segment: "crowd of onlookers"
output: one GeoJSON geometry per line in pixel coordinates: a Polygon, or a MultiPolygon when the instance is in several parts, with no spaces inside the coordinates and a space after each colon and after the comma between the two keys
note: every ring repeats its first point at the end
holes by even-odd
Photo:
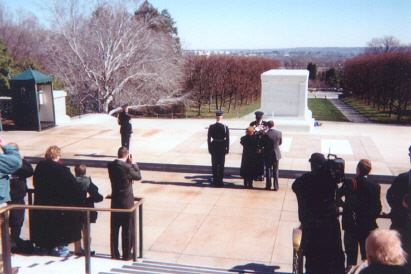
{"type": "MultiPolygon", "coordinates": [[[[9,204],[25,204],[25,198],[27,190],[27,178],[33,175],[34,197],[34,205],[49,206],[52,208],[33,209],[30,212],[30,241],[21,239],[20,235],[25,213],[25,209],[14,209],[10,211],[9,223],[12,252],[48,255],[54,255],[64,257],[74,254],[81,256],[85,254],[81,244],[82,232],[83,230],[83,240],[86,226],[87,211],[57,210],[49,210],[55,207],[94,207],[94,203],[102,202],[104,198],[99,192],[98,188],[92,181],[91,177],[86,175],[86,167],[83,163],[75,166],[73,175],[68,167],[61,163],[61,149],[56,146],[48,146],[43,159],[36,166],[34,170],[19,152],[18,144],[12,143],[8,144],[0,137],[0,143],[3,153],[0,153],[0,204],[3,208],[9,204]],[[74,252],[69,252],[69,243],[74,243],[74,252]]],[[[121,147],[118,151],[118,158],[108,164],[108,171],[112,187],[111,200],[111,208],[120,209],[130,209],[134,203],[134,198],[132,186],[134,180],[141,180],[141,172],[127,148],[121,147]]],[[[122,228],[122,259],[127,260],[132,258],[131,250],[133,246],[134,239],[133,228],[134,214],[127,212],[111,212],[111,250],[112,258],[120,259],[118,248],[119,229],[122,228]]],[[[97,211],[89,211],[90,223],[95,223],[97,219],[97,211]]],[[[96,252],[91,251],[92,256],[96,252]]]]}
{"type": "MultiPolygon", "coordinates": [[[[391,230],[379,229],[376,221],[382,211],[380,186],[367,178],[373,166],[369,160],[363,159],[358,162],[355,178],[344,180],[340,186],[335,180],[323,154],[314,152],[310,158],[311,171],[296,179],[292,185],[298,201],[298,216],[301,223],[302,236],[300,248],[306,260],[306,273],[411,273],[407,261],[407,255],[411,250],[411,211],[409,207],[411,198],[408,194],[411,187],[411,170],[396,177],[387,192],[387,200],[392,210],[388,215],[392,220],[391,230]],[[358,251],[360,251],[362,263],[358,264],[358,251]],[[340,227],[339,211],[342,207],[340,227]]],[[[75,166],[73,175],[68,167],[61,163],[61,149],[56,146],[48,146],[43,159],[36,166],[34,170],[19,152],[19,146],[14,143],[7,143],[0,137],[0,145],[3,152],[0,156],[0,204],[3,208],[8,204],[25,204],[24,200],[27,190],[26,178],[33,176],[34,196],[34,205],[73,207],[91,207],[104,199],[90,177],[86,175],[86,165],[80,164],[75,166]]],[[[21,240],[20,235],[25,213],[23,209],[12,209],[10,215],[10,234],[12,242],[12,248],[15,252],[49,254],[60,256],[71,255],[67,244],[74,243],[75,255],[85,255],[80,242],[85,229],[85,214],[77,211],[63,210],[30,210],[30,241],[21,240]]],[[[135,204],[132,185],[134,180],[141,180],[140,170],[126,147],[119,147],[117,159],[107,164],[111,187],[111,208],[120,209],[129,209],[135,204]]],[[[110,226],[110,246],[112,259],[121,259],[118,248],[120,227],[122,231],[122,260],[132,259],[132,249],[134,241],[133,230],[134,214],[127,212],[112,212],[110,226]]],[[[246,138],[254,130],[251,126],[241,141],[245,149],[250,141],[246,138]]],[[[252,186],[253,174],[247,179],[248,175],[242,174],[246,186],[252,186]]],[[[96,222],[97,212],[90,211],[90,223],[96,222]]],[[[252,148],[253,154],[258,147],[254,144],[252,148]]],[[[411,161],[411,145],[408,153],[411,161]]],[[[268,123],[268,127],[272,128],[273,124],[268,123]]]]}
{"type": "MultiPolygon", "coordinates": [[[[298,214],[301,225],[302,235],[300,249],[306,260],[305,265],[306,273],[411,273],[410,265],[407,261],[407,251],[410,255],[411,247],[411,213],[410,206],[411,171],[398,175],[387,192],[387,200],[392,210],[388,215],[392,221],[391,230],[379,229],[376,221],[382,212],[381,197],[381,189],[379,185],[369,180],[368,176],[372,168],[371,162],[366,159],[359,160],[356,170],[356,177],[352,179],[346,179],[339,188],[323,154],[314,152],[309,160],[311,167],[311,171],[296,179],[292,185],[298,201],[298,214]],[[339,207],[342,207],[342,215],[341,222],[344,235],[342,236],[339,218],[339,207]],[[360,251],[362,263],[358,264],[358,250],[360,251]]],[[[411,161],[411,146],[409,146],[409,155],[411,161]]]]}

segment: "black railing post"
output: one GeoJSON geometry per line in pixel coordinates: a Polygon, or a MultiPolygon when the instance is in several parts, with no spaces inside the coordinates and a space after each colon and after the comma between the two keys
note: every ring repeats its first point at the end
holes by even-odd
{"type": "Polygon", "coordinates": [[[137,260],[137,249],[138,251],[137,244],[137,211],[135,208],[132,213],[133,223],[133,227],[132,234],[133,232],[132,238],[133,236],[133,261],[136,262],[137,260]]]}
{"type": "Polygon", "coordinates": [[[3,269],[3,273],[12,273],[11,256],[11,250],[10,252],[11,247],[11,243],[9,237],[9,228],[8,211],[5,211],[5,212],[1,214],[1,231],[2,251],[3,269]]]}
{"type": "Polygon", "coordinates": [[[83,224],[84,226],[84,236],[83,234],[84,240],[85,260],[85,272],[86,274],[90,274],[91,272],[91,254],[90,241],[91,243],[90,236],[90,211],[85,211],[84,214],[84,219],[85,223],[83,224]]]}
{"type": "Polygon", "coordinates": [[[139,234],[139,258],[143,258],[143,204],[140,204],[139,209],[139,222],[138,226],[139,230],[138,236],[139,234]]]}

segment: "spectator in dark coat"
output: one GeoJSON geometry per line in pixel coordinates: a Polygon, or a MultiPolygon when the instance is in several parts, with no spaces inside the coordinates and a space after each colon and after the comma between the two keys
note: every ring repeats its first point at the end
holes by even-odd
{"type": "Polygon", "coordinates": [[[376,221],[381,211],[382,207],[380,199],[380,186],[373,182],[367,180],[367,176],[371,170],[372,166],[370,160],[363,159],[358,162],[356,171],[357,177],[353,179],[346,180],[337,192],[337,199],[345,195],[345,200],[343,204],[342,227],[345,232],[344,235],[344,244],[347,257],[347,269],[357,264],[358,246],[360,246],[361,257],[364,261],[366,258],[365,241],[370,232],[378,227],[376,221]]]}
{"type": "MultiPolygon", "coordinates": [[[[81,206],[81,194],[79,186],[69,168],[59,163],[61,150],[56,146],[50,146],[45,153],[45,160],[40,161],[35,168],[33,179],[33,183],[35,191],[34,198],[34,205],[59,206],[81,206]]],[[[81,239],[81,212],[67,211],[34,210],[30,218],[30,231],[31,239],[35,245],[50,254],[55,254],[54,248],[57,247],[57,255],[64,257],[69,255],[69,251],[68,244],[77,241],[81,239]]]]}
{"type": "MultiPolygon", "coordinates": [[[[118,149],[118,158],[107,164],[112,189],[111,208],[122,209],[129,209],[134,205],[133,180],[141,180],[141,173],[138,167],[137,163],[133,162],[133,157],[125,146],[118,149]]],[[[133,246],[134,241],[132,229],[133,229],[133,214],[127,213],[111,212],[110,231],[110,239],[111,257],[114,259],[120,259],[120,256],[118,248],[119,240],[118,241],[120,226],[122,231],[122,248],[123,252],[122,257],[123,260],[128,260],[132,258],[131,250],[133,246]]]]}
{"type": "Polygon", "coordinates": [[[302,226],[302,233],[301,246],[302,252],[306,259],[306,264],[305,266],[307,274],[316,274],[320,273],[329,274],[337,274],[344,273],[344,255],[342,249],[340,224],[337,215],[335,196],[337,186],[330,172],[324,167],[325,159],[324,155],[319,153],[314,153],[309,160],[311,164],[311,171],[296,179],[291,186],[297,197],[299,218],[302,226]]]}
{"type": "Polygon", "coordinates": [[[242,159],[241,163],[240,174],[243,178],[245,187],[250,189],[253,188],[253,180],[257,175],[257,162],[256,158],[257,158],[256,152],[257,148],[257,140],[253,135],[254,129],[250,125],[246,130],[246,135],[240,138],[240,142],[243,147],[242,159]]]}
{"type": "MultiPolygon", "coordinates": [[[[94,208],[94,203],[102,202],[105,198],[98,192],[98,188],[92,181],[90,176],[86,176],[86,164],[79,164],[75,166],[75,173],[76,179],[80,186],[82,198],[81,199],[84,207],[89,207],[94,208]],[[87,193],[89,195],[87,198],[87,193]]],[[[81,245],[81,241],[75,241],[75,254],[79,256],[84,256],[85,254],[84,250],[83,250],[81,245]]],[[[96,223],[97,215],[98,215],[96,211],[90,211],[90,223],[96,223]]],[[[83,237],[83,241],[85,236],[85,228],[86,224],[84,219],[82,229],[83,237]]],[[[91,251],[92,257],[95,253],[95,251],[91,251]]]]}
{"type": "Polygon", "coordinates": [[[263,135],[264,156],[266,171],[266,188],[267,190],[271,189],[272,184],[274,189],[276,192],[279,188],[278,175],[279,161],[281,158],[281,152],[279,147],[282,143],[282,132],[274,129],[274,122],[271,120],[267,122],[269,130],[263,135]]]}
{"type": "Polygon", "coordinates": [[[128,113],[128,104],[125,104],[121,106],[122,110],[119,115],[118,118],[118,123],[120,126],[121,141],[122,145],[128,149],[130,148],[130,139],[133,132],[132,130],[131,117],[128,113]]]}
{"type": "MultiPolygon", "coordinates": [[[[33,169],[30,163],[26,161],[22,155],[22,166],[16,172],[11,175],[10,182],[10,193],[11,201],[7,204],[18,204],[25,205],[25,198],[27,190],[27,182],[26,178],[33,176],[33,169]]],[[[25,241],[20,238],[21,229],[24,221],[25,209],[15,209],[10,212],[9,222],[10,230],[10,234],[12,242],[12,250],[19,252],[24,250],[27,245],[25,241]]],[[[13,143],[8,144],[14,146],[18,151],[19,149],[18,144],[13,143]]]]}
{"type": "MultiPolygon", "coordinates": [[[[390,187],[387,192],[386,198],[391,208],[390,216],[391,218],[392,224],[390,228],[398,230],[402,236],[403,246],[406,252],[411,256],[411,193],[411,168],[408,172],[402,173],[397,176],[390,187]]],[[[407,264],[408,270],[411,274],[411,258],[407,264]]],[[[411,145],[409,151],[410,163],[411,161],[411,145]]]]}

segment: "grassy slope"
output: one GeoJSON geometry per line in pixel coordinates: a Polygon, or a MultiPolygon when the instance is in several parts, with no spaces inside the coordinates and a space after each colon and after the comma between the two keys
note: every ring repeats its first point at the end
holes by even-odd
{"type": "Polygon", "coordinates": [[[308,107],[312,112],[313,116],[316,120],[327,121],[350,121],[327,99],[310,99],[312,98],[308,99],[308,107]]]}

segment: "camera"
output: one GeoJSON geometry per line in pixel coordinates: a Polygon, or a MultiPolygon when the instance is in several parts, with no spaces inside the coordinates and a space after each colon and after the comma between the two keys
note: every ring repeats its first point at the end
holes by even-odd
{"type": "Polygon", "coordinates": [[[337,155],[333,154],[328,154],[327,159],[324,165],[325,168],[330,171],[334,179],[336,184],[343,182],[345,179],[345,163],[344,159],[337,157],[337,155]]]}

